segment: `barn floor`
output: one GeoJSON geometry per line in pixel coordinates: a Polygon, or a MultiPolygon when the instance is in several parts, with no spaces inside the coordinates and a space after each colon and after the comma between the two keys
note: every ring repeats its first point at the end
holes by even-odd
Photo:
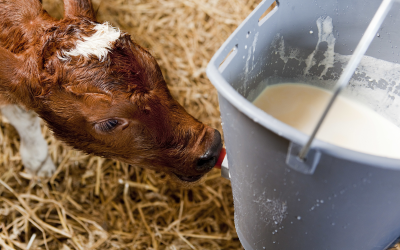
{"type": "MultiPolygon", "coordinates": [[[[83,154],[71,149],[55,139],[44,125],[43,131],[50,146],[50,153],[58,168],[53,177],[47,180],[36,180],[25,174],[19,155],[19,139],[15,129],[4,121],[0,122],[0,249],[59,249],[63,250],[76,249],[82,250],[95,249],[166,249],[170,250],[189,249],[242,249],[234,227],[233,216],[233,202],[230,182],[220,177],[220,170],[213,170],[200,185],[190,188],[177,188],[164,174],[142,169],[115,161],[83,154]]],[[[217,93],[206,76],[205,71],[207,64],[215,52],[234,30],[258,4],[260,0],[107,0],[92,0],[100,21],[107,21],[132,35],[133,39],[150,50],[159,62],[172,94],[194,117],[209,125],[221,130],[217,93]]],[[[53,16],[61,18],[63,11],[61,0],[43,0],[44,7],[53,16]]]]}
{"type": "MultiPolygon", "coordinates": [[[[235,230],[233,220],[233,203],[230,182],[220,177],[219,170],[213,170],[202,184],[186,189],[176,187],[165,175],[114,161],[86,155],[70,149],[55,139],[44,125],[43,131],[50,146],[50,153],[59,170],[49,180],[34,180],[24,172],[19,153],[19,138],[13,127],[2,120],[0,129],[0,249],[81,249],[242,249],[235,230]]],[[[202,1],[190,0],[114,0],[110,1],[92,0],[100,21],[107,21],[132,35],[133,39],[150,50],[159,62],[172,94],[194,117],[209,125],[221,130],[217,93],[206,76],[205,71],[208,62],[219,47],[256,5],[259,1],[235,0],[206,0],[202,1]]],[[[43,0],[44,7],[52,16],[62,18],[63,8],[61,0],[43,0]]]]}

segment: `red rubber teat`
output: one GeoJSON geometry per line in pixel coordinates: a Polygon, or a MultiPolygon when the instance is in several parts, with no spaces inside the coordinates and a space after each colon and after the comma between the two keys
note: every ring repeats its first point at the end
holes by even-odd
{"type": "Polygon", "coordinates": [[[214,168],[220,169],[221,167],[221,165],[223,161],[226,156],[226,152],[225,148],[222,148],[218,159],[216,163],[214,168]]]}

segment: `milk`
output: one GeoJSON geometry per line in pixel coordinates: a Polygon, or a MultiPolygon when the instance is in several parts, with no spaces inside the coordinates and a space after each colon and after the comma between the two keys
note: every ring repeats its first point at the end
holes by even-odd
{"type": "MultiPolygon", "coordinates": [[[[400,128],[368,108],[339,95],[324,121],[316,137],[319,139],[338,146],[360,152],[380,156],[400,159],[400,128]]],[[[303,84],[297,84],[287,83],[267,87],[254,101],[254,105],[279,120],[291,126],[308,135],[310,135],[315,127],[327,104],[333,94],[323,89],[303,84]]]]}

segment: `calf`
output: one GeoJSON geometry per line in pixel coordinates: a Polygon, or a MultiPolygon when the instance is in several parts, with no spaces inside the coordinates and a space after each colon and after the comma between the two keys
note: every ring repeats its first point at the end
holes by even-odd
{"type": "Polygon", "coordinates": [[[38,0],[0,0],[0,99],[3,106],[2,113],[15,126],[21,137],[21,153],[22,161],[27,171],[40,175],[50,175],[54,170],[54,166],[47,154],[47,146],[40,134],[39,120],[31,111],[39,115],[53,132],[56,137],[76,149],[92,154],[115,159],[137,166],[166,172],[182,183],[192,182],[196,181],[213,168],[222,146],[219,132],[201,123],[188,114],[179,103],[172,98],[157,62],[149,52],[131,40],[130,35],[106,23],[97,23],[90,0],[64,0],[64,19],[57,20],[48,15],[38,0]]]}

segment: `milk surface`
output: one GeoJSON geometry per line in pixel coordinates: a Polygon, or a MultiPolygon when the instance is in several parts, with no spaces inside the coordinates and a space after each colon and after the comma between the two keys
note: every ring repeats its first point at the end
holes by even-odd
{"type": "MultiPolygon", "coordinates": [[[[369,154],[400,159],[400,128],[384,118],[377,113],[362,105],[339,95],[324,121],[316,137],[319,139],[338,146],[349,149],[369,154]]],[[[297,84],[288,83],[269,86],[254,100],[253,104],[277,119],[295,128],[308,135],[311,134],[331,97],[332,93],[320,88],[303,84],[297,84]]]]}

